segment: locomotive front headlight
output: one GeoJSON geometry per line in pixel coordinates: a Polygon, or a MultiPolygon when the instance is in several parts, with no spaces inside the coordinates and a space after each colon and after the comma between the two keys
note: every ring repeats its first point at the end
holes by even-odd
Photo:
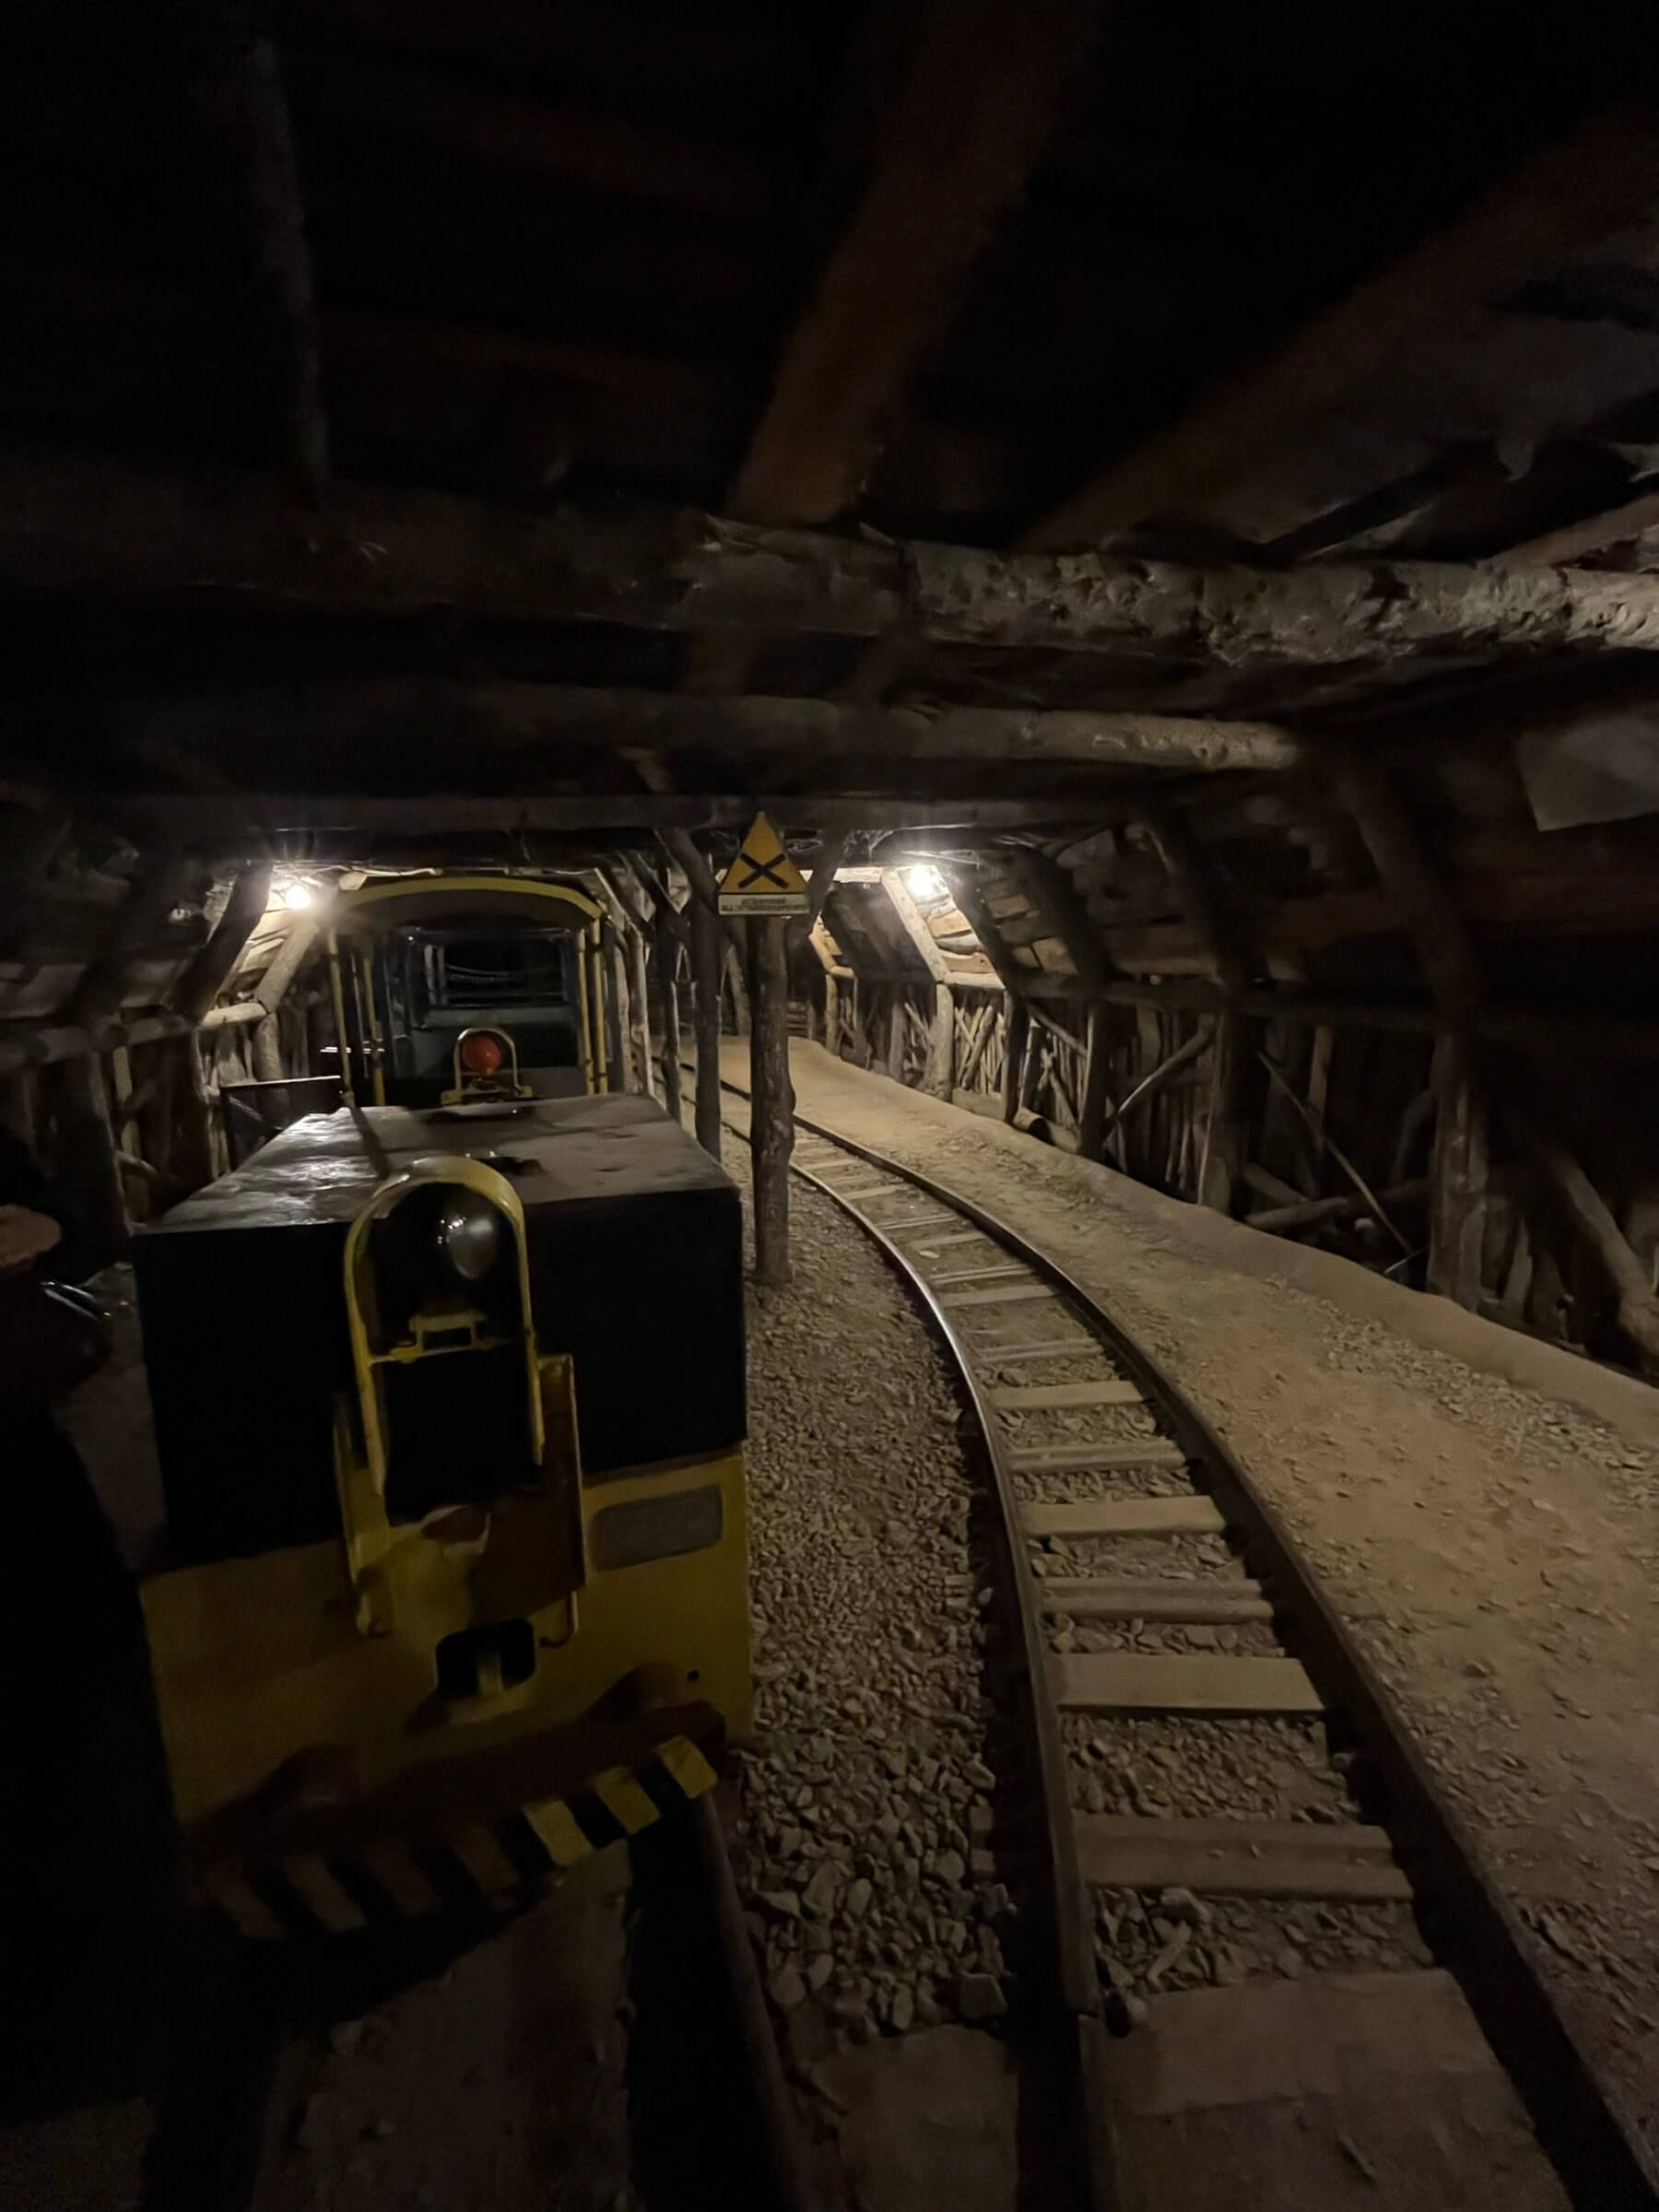
{"type": "Polygon", "coordinates": [[[464,1281],[476,1284],[487,1275],[496,1260],[500,1247],[500,1222],[496,1209],[476,1193],[458,1189],[445,1201],[438,1219],[438,1242],[444,1258],[464,1281]]]}

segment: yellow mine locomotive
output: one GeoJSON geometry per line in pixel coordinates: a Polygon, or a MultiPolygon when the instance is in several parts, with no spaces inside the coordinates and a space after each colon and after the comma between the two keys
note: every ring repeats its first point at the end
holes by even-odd
{"type": "Polygon", "coordinates": [[[351,1929],[514,1888],[653,1820],[677,1799],[708,1787],[722,1735],[749,1724],[743,1441],[746,1428],[739,1199],[724,1172],[651,1100],[629,1095],[535,1096],[520,1076],[512,1024],[470,1003],[450,1030],[431,1105],[356,1104],[300,1121],[142,1236],[135,1258],[167,1511],[168,1563],[143,1589],[154,1675],[183,1851],[193,1884],[252,1936],[351,1929]]]}
{"type": "MultiPolygon", "coordinates": [[[[434,1105],[458,1078],[463,1039],[471,1029],[499,1023],[511,1044],[518,1081],[525,1092],[550,1097],[604,1090],[618,1062],[616,1011],[603,987],[600,909],[578,886],[549,879],[450,874],[374,879],[334,900],[326,926],[329,975],[345,1095],[381,1104],[434,1105]]],[[[493,1071],[468,1065],[473,1076],[493,1071]]]]}

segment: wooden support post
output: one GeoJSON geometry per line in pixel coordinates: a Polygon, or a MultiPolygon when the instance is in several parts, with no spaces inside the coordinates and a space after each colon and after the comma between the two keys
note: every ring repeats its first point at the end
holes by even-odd
{"type": "Polygon", "coordinates": [[[728,945],[726,948],[726,977],[732,997],[734,1031],[740,1037],[749,1037],[752,1031],[749,993],[743,962],[735,947],[728,945]]]}
{"type": "Polygon", "coordinates": [[[824,1011],[822,1041],[825,1050],[833,1056],[840,1056],[841,1041],[840,983],[834,948],[821,914],[809,920],[808,941],[823,971],[824,1011]]]}
{"type": "Polygon", "coordinates": [[[1210,1077],[1203,1147],[1198,1164],[1198,1202],[1222,1213],[1231,1214],[1235,1191],[1248,1153],[1246,1122],[1243,1107],[1247,1058],[1246,1017],[1231,1007],[1218,1016],[1211,1046],[1210,1077]]]}
{"type": "Polygon", "coordinates": [[[1105,1133],[1105,1119],[1111,1071],[1111,1015],[1106,1004],[1095,999],[1088,1006],[1082,1092],[1077,1132],[1079,1156],[1096,1160],[1101,1158],[1105,1133]]]}
{"type": "Polygon", "coordinates": [[[1227,1000],[1214,1033],[1204,1137],[1197,1171],[1198,1202],[1230,1215],[1235,1190],[1249,1150],[1246,1080],[1249,1066],[1247,1020],[1241,1001],[1249,978],[1248,964],[1236,941],[1236,926],[1206,854],[1183,818],[1166,806],[1148,809],[1146,819],[1182,906],[1207,947],[1227,1000]]]}
{"type": "Polygon", "coordinates": [[[143,1152],[137,1120],[130,1049],[120,1045],[111,1052],[109,1090],[112,1095],[112,1124],[122,1159],[143,1166],[143,1152]]]}
{"type": "Polygon", "coordinates": [[[951,1096],[954,1053],[954,1003],[949,985],[947,963],[900,870],[884,869],[882,878],[888,899],[933,987],[933,1012],[929,1022],[926,1058],[922,1088],[932,1095],[947,1099],[951,1096]]]}
{"type": "Polygon", "coordinates": [[[250,1054],[253,1076],[258,1081],[280,1081],[286,1072],[282,1058],[279,1023],[274,1017],[266,1016],[253,1029],[250,1043],[250,1054]]]}
{"type": "Polygon", "coordinates": [[[629,1080],[624,1086],[650,1098],[656,1094],[650,1037],[645,927],[631,900],[623,895],[604,867],[594,871],[594,889],[608,919],[616,952],[612,973],[619,962],[628,980],[618,1003],[626,1043],[629,1080]]]}
{"type": "MultiPolygon", "coordinates": [[[[1098,994],[1115,974],[1099,931],[1067,870],[1052,853],[1040,847],[1028,847],[1015,853],[1016,873],[1030,902],[1049,934],[1058,939],[1083,990],[1098,994]]],[[[1103,1144],[1110,1065],[1109,1024],[1103,1005],[1096,998],[1090,1002],[1077,1123],[1077,1149],[1082,1158],[1100,1159],[1103,1144]]]]}
{"type": "Polygon", "coordinates": [[[711,905],[693,895],[689,909],[694,1034],[696,1056],[695,1126],[698,1142],[717,1163],[722,1158],[720,1062],[722,971],[725,946],[718,916],[711,905]]]}
{"type": "Polygon", "coordinates": [[[612,1092],[624,1092],[633,1088],[631,1077],[634,1057],[631,1048],[632,1018],[629,1004],[629,967],[620,929],[611,924],[603,930],[604,949],[603,958],[608,988],[605,991],[608,1088],[612,1092]]]}
{"type": "Polygon", "coordinates": [[[87,1250],[96,1265],[102,1265],[124,1252],[131,1234],[103,1067],[98,1054],[88,1053],[59,1063],[54,1073],[57,1169],[70,1215],[84,1233],[87,1250]]]}
{"type": "Polygon", "coordinates": [[[933,1095],[949,1100],[954,1085],[955,1033],[955,1005],[948,980],[934,983],[934,1013],[929,1027],[927,1060],[923,1088],[933,1095]]]}
{"type": "Polygon", "coordinates": [[[886,1064],[888,1076],[895,1081],[902,1082],[905,1064],[906,1002],[903,985],[894,984],[888,987],[888,1012],[886,1064]]]}
{"type": "Polygon", "coordinates": [[[1017,1121],[1021,1096],[1026,1052],[1030,1027],[1030,1012],[1026,1000],[1010,991],[1005,997],[1005,1048],[1002,1119],[1011,1125],[1017,1121]]]}
{"type": "Polygon", "coordinates": [[[718,1163],[722,1158],[722,1126],[720,1108],[720,1042],[723,1028],[722,998],[724,971],[731,955],[731,925],[723,922],[718,912],[716,884],[708,862],[687,830],[670,828],[658,836],[665,854],[679,867],[687,881],[696,1063],[695,1126],[698,1142],[718,1163]]]}
{"type": "Polygon", "coordinates": [[[660,914],[653,934],[653,950],[662,1017],[662,1040],[660,1064],[663,1101],[669,1118],[677,1124],[681,1119],[680,1037],[678,997],[678,974],[680,960],[680,940],[671,923],[660,914]]]}
{"type": "Polygon", "coordinates": [[[1430,1083],[1435,1104],[1427,1272],[1427,1288],[1473,1311],[1478,1308],[1482,1287],[1482,1261],[1487,1216],[1488,1149],[1487,1114],[1472,1080],[1466,1053],[1455,1039],[1447,1035],[1436,1044],[1430,1083]]]}
{"type": "Polygon", "coordinates": [[[657,1089],[651,1041],[646,935],[641,928],[628,933],[630,997],[629,1034],[639,1091],[644,1096],[655,1098],[657,1089]]]}
{"type": "Polygon", "coordinates": [[[784,1288],[790,1280],[788,1221],[790,1159],[794,1142],[794,1094],[788,1058],[788,971],[784,921],[768,918],[751,923],[755,997],[750,1043],[754,1219],[757,1281],[769,1288],[784,1288]]]}

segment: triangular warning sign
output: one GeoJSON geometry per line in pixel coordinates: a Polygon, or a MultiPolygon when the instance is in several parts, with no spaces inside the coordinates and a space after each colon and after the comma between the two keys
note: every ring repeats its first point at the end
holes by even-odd
{"type": "Polygon", "coordinates": [[[805,880],[785,852],[779,836],[765,814],[760,812],[747,830],[739,852],[722,877],[718,890],[718,907],[722,914],[784,915],[808,912],[808,900],[805,880]]]}

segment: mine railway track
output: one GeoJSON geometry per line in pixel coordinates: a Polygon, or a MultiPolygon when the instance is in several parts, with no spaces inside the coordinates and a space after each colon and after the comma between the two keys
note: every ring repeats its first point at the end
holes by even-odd
{"type": "Polygon", "coordinates": [[[1607,2100],[1524,1947],[1517,1923],[1483,1872],[1471,1839],[1420,1759],[1405,1724],[1275,1513],[1218,1436],[1150,1356],[1065,1270],[982,1206],[898,1161],[799,1114],[794,1171],[854,1219],[906,1280],[955,1362],[999,1499],[1037,1747],[1057,1946],[1057,1990],[1074,2038],[1094,2202],[1104,2212],[1118,2194],[1102,2061],[1127,2007],[1102,1980],[1095,1930],[1103,1896],[1151,1891],[1208,1904],[1241,1899],[1319,1900],[1333,1911],[1387,1906],[1414,1915],[1438,1962],[1454,1976],[1493,2053],[1510,2076],[1572,2203],[1585,2212],[1659,2205],[1655,2178],[1607,2100]],[[1363,1761],[1367,1818],[1322,1822],[1098,1813],[1077,1807],[1077,1724],[1148,1718],[1207,1729],[1287,1720],[1307,1724],[1363,1761]],[[1093,1643],[1142,1643],[1148,1626],[1172,1648],[1073,1650],[1087,1625],[1093,1643]],[[1175,1571],[1147,1569],[1166,1550],[1175,1571]]]}

